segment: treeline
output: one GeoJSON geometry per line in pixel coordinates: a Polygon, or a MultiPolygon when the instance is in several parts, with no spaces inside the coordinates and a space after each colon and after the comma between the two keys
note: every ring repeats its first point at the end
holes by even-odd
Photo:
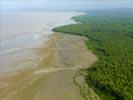
{"type": "MultiPolygon", "coordinates": [[[[98,59],[98,61],[92,65],[93,66],[89,69],[88,70],[88,74],[84,77],[86,77],[86,83],[87,81],[88,85],[92,85],[95,88],[100,89],[100,91],[106,91],[107,94],[116,97],[112,99],[121,100],[133,100],[133,17],[129,11],[130,15],[131,16],[127,16],[123,11],[120,15],[115,12],[113,10],[112,15],[109,12],[109,15],[105,13],[106,14],[97,14],[99,12],[95,12],[96,14],[92,14],[90,13],[86,15],[77,16],[73,17],[73,19],[79,22],[80,22],[80,24],[76,24],[68,25],[63,26],[54,28],[53,31],[66,33],[71,34],[86,36],[89,40],[85,42],[89,49],[90,49],[97,55],[98,59]],[[113,13],[114,12],[115,16],[114,17],[113,13]]],[[[106,98],[103,96],[99,96],[103,99],[106,100],[110,100],[110,98],[106,98]]]]}

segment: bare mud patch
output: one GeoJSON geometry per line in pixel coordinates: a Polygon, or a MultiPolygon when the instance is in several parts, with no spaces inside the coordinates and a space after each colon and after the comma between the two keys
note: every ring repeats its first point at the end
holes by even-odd
{"type": "Polygon", "coordinates": [[[0,98],[2,98],[2,100],[49,100],[84,100],[80,94],[80,93],[78,89],[73,82],[73,77],[78,70],[84,68],[89,67],[95,60],[96,62],[96,56],[92,54],[92,52],[87,49],[84,42],[86,38],[78,36],[59,33],[54,33],[54,34],[50,36],[48,41],[45,44],[43,48],[41,48],[33,49],[33,51],[37,53],[37,55],[41,58],[38,62],[34,68],[25,69],[18,71],[12,75],[2,76],[1,79],[3,83],[2,84],[0,89],[1,93],[0,94],[0,98]]]}

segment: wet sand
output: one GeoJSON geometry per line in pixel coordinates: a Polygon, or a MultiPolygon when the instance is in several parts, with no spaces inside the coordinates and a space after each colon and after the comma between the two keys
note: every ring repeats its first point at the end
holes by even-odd
{"type": "Polygon", "coordinates": [[[94,56],[90,50],[89,52],[84,43],[86,39],[86,38],[78,36],[65,34],[61,33],[55,33],[48,37],[50,38],[44,46],[44,48],[40,48],[34,49],[32,50],[37,53],[38,56],[41,56],[41,58],[38,62],[35,68],[26,68],[7,75],[1,76],[2,83],[0,89],[1,93],[0,94],[0,98],[2,98],[2,100],[84,100],[80,94],[79,90],[78,89],[73,82],[73,78],[76,72],[81,69],[84,68],[89,67],[89,65],[93,63],[96,59],[95,54],[94,56]]]}

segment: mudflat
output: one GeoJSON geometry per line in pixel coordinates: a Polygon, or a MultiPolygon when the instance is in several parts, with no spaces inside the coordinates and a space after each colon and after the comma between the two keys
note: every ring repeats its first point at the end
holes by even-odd
{"type": "Polygon", "coordinates": [[[75,36],[76,35],[71,35],[60,33],[55,33],[49,36],[49,40],[45,43],[44,48],[41,48],[33,49],[37,54],[41,56],[41,58],[34,68],[27,68],[17,71],[12,74],[1,76],[2,83],[0,85],[1,85],[0,89],[1,93],[0,94],[0,98],[2,98],[2,100],[84,100],[80,94],[79,90],[73,82],[73,78],[76,72],[81,69],[84,68],[89,67],[92,63],[96,61],[96,56],[92,54],[92,52],[87,49],[84,42],[86,39],[85,37],[75,36]]]}

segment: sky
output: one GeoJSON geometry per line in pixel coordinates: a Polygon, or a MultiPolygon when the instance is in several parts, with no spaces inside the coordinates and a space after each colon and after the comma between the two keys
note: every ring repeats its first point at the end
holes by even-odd
{"type": "Polygon", "coordinates": [[[82,10],[100,8],[115,8],[124,7],[133,8],[133,0],[1,0],[0,3],[1,5],[1,9],[36,9],[53,10],[82,10]]]}

